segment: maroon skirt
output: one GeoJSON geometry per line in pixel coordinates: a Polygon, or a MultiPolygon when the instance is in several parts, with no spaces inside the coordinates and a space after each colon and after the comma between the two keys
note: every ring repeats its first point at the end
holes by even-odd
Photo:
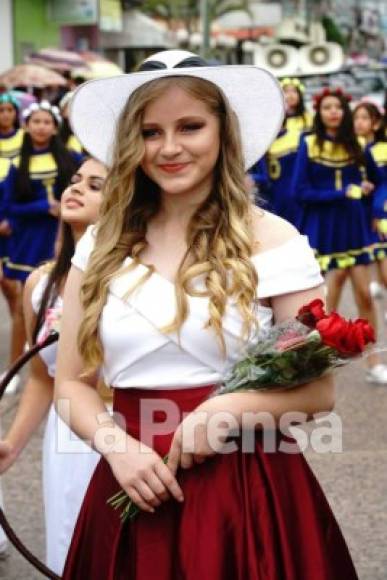
{"type": "MultiPolygon", "coordinates": [[[[287,454],[279,450],[269,453],[263,451],[261,432],[256,431],[255,453],[244,453],[240,450],[227,454],[219,454],[188,470],[180,470],[177,476],[185,497],[183,504],[172,499],[158,507],[154,514],[142,512],[132,521],[121,524],[118,514],[106,501],[120,489],[105,459],[99,462],[85,497],[74,533],[63,576],[67,580],[355,580],[357,576],[346,545],[334,516],[317,481],[301,453],[287,454]]],[[[177,404],[181,412],[190,412],[207,398],[213,387],[202,387],[190,389],[170,390],[115,389],[114,409],[125,417],[128,433],[140,439],[140,401],[149,398],[167,399],[177,404]]],[[[173,433],[158,436],[154,442],[154,448],[162,457],[168,452],[173,433]]],[[[142,426],[141,438],[146,438],[146,429],[142,426]]]]}

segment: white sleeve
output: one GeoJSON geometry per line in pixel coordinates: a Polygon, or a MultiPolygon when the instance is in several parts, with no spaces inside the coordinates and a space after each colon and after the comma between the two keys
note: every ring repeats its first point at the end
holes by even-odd
{"type": "Polygon", "coordinates": [[[302,235],[298,235],[276,248],[257,255],[252,258],[257,270],[258,276],[258,297],[262,299],[309,289],[320,286],[324,281],[320,271],[319,265],[309,244],[307,237],[302,235]]]}
{"type": "Polygon", "coordinates": [[[96,231],[94,225],[89,226],[84,234],[78,242],[75,249],[75,252],[72,259],[72,264],[82,271],[85,271],[87,267],[89,258],[94,248],[95,242],[96,231]]]}

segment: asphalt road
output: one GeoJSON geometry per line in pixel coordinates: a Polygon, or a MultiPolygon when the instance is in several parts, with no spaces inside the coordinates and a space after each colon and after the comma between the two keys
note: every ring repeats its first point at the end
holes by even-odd
{"type": "MultiPolygon", "coordinates": [[[[335,412],[341,417],[343,433],[343,451],[335,453],[316,453],[311,447],[306,451],[306,455],[324,490],[344,533],[361,580],[387,580],[387,427],[387,386],[376,386],[365,383],[361,361],[356,363],[342,371],[337,380],[337,402],[335,412]]],[[[42,428],[18,461],[2,479],[7,515],[17,531],[34,553],[40,557],[44,558],[44,537],[41,490],[41,448],[42,428]]],[[[43,575],[35,572],[11,546],[9,558],[0,562],[0,577],[9,580],[39,580],[43,575]]],[[[9,329],[7,312],[3,301],[0,296],[0,356],[1,368],[5,366],[9,329]]],[[[19,395],[6,397],[0,405],[2,427],[4,432],[12,419],[19,395]]],[[[346,315],[355,315],[351,293],[347,287],[340,311],[346,315]]],[[[387,336],[383,309],[387,309],[387,297],[385,303],[378,301],[380,325],[383,343],[387,336]]]]}

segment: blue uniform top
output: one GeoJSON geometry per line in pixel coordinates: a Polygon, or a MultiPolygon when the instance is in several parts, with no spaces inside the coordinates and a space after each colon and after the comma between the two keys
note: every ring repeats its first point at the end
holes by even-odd
{"type": "Polygon", "coordinates": [[[298,200],[306,204],[325,204],[345,199],[348,186],[350,185],[354,199],[361,199],[362,195],[360,185],[363,180],[367,179],[379,187],[382,183],[382,176],[368,148],[364,152],[366,162],[364,167],[358,167],[348,154],[343,145],[336,145],[331,139],[325,138],[321,152],[317,145],[316,135],[312,134],[304,138],[300,145],[292,185],[293,193],[298,200]]]}

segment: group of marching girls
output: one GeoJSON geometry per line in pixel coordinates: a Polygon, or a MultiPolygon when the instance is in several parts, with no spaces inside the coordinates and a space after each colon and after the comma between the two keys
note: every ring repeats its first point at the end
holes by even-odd
{"type": "MultiPolygon", "coordinates": [[[[53,257],[58,230],[59,207],[61,194],[82,158],[81,148],[70,131],[66,120],[69,97],[67,94],[58,108],[45,101],[32,104],[21,112],[17,101],[11,93],[2,93],[0,97],[0,287],[9,307],[12,323],[10,362],[14,362],[22,352],[26,341],[22,311],[22,288],[27,278],[34,268],[53,257]]],[[[12,393],[17,387],[19,377],[15,376],[7,391],[12,393]]]]}
{"type": "MultiPolygon", "coordinates": [[[[285,78],[282,82],[287,111],[286,118],[278,135],[265,156],[250,172],[264,206],[292,223],[309,239],[326,279],[328,309],[337,310],[345,281],[350,278],[359,316],[368,320],[375,326],[377,322],[375,306],[371,293],[375,268],[369,267],[375,263],[379,281],[383,287],[387,287],[387,145],[384,110],[372,102],[363,99],[354,107],[350,108],[351,97],[338,88],[325,88],[314,97],[314,118],[306,111],[303,97],[304,87],[298,79],[285,78]]],[[[370,382],[387,384],[387,367],[376,357],[370,357],[365,379],[370,382]]]]}

